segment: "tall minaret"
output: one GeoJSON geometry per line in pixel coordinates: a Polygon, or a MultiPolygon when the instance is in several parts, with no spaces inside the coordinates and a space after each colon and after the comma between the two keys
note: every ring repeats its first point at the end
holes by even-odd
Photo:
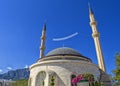
{"type": "Polygon", "coordinates": [[[104,71],[105,72],[106,72],[105,63],[104,65],[104,60],[101,47],[99,37],[100,39],[100,34],[97,29],[97,23],[94,17],[94,14],[91,8],[90,9],[90,4],[89,7],[89,13],[90,21],[90,25],[92,29],[92,36],[94,40],[96,50],[98,62],[100,69],[104,71]]]}
{"type": "Polygon", "coordinates": [[[46,35],[46,22],[43,27],[41,39],[40,54],[40,58],[43,58],[44,56],[45,45],[46,35]]]}

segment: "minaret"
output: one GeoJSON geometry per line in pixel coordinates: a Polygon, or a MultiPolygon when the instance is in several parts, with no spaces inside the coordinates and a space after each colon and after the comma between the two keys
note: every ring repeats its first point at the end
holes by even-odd
{"type": "Polygon", "coordinates": [[[46,35],[46,22],[43,27],[41,39],[40,54],[40,58],[43,58],[44,56],[45,45],[46,35]]]}
{"type": "Polygon", "coordinates": [[[103,55],[101,47],[99,37],[100,39],[100,34],[97,29],[97,23],[94,17],[94,14],[91,8],[90,7],[89,5],[89,13],[90,21],[90,25],[92,29],[92,36],[94,40],[96,50],[98,62],[99,66],[102,71],[106,72],[106,68],[105,67],[103,55]]]}

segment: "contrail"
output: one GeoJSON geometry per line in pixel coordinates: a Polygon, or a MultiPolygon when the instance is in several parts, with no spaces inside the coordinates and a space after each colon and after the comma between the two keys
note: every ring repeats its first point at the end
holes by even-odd
{"type": "Polygon", "coordinates": [[[68,39],[73,37],[79,34],[77,33],[79,32],[76,32],[68,36],[60,38],[53,38],[53,41],[60,41],[68,39]]]}

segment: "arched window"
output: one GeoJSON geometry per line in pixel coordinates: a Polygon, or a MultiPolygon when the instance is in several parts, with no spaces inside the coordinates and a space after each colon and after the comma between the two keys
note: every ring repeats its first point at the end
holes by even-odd
{"type": "Polygon", "coordinates": [[[36,86],[46,86],[44,85],[45,83],[46,73],[44,71],[40,71],[42,72],[39,72],[36,78],[36,86]]]}
{"type": "Polygon", "coordinates": [[[58,76],[55,72],[51,72],[50,74],[49,72],[49,86],[51,86],[51,83],[54,83],[54,86],[66,86],[63,81],[59,76],[59,74],[58,76]],[[54,79],[54,81],[51,80],[54,79]]]}

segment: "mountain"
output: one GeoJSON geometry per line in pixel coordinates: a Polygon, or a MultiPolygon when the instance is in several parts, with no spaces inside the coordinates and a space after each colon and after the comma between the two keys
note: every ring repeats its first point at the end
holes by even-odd
{"type": "Polygon", "coordinates": [[[4,79],[11,80],[9,79],[14,80],[28,79],[29,78],[29,74],[30,74],[29,68],[23,68],[25,69],[20,69],[8,71],[7,73],[1,74],[0,75],[0,79],[4,79]]]}

